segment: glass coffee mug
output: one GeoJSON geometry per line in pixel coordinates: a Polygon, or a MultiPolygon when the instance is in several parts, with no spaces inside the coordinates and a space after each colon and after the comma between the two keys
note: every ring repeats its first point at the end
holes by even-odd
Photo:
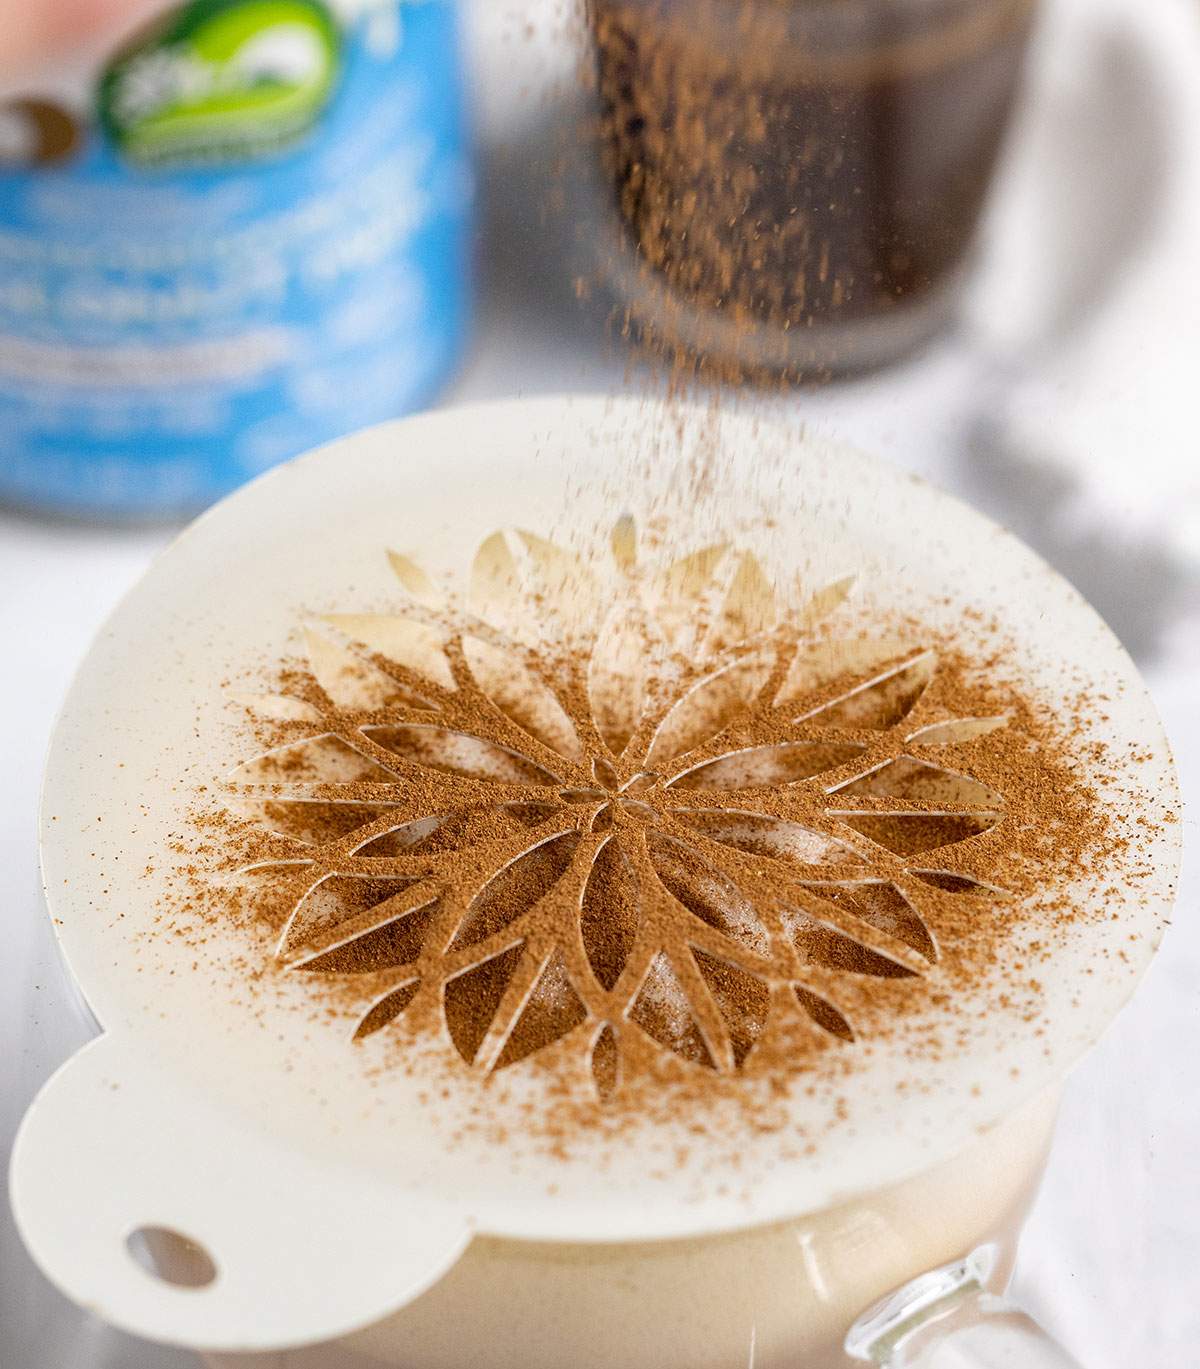
{"type": "Polygon", "coordinates": [[[595,0],[589,1],[600,101],[601,153],[609,185],[597,204],[615,203],[623,232],[603,237],[602,265],[639,325],[665,349],[681,348],[720,371],[814,375],[886,364],[929,338],[952,314],[1017,92],[1034,11],[1032,0],[595,0]]]}
{"type": "Polygon", "coordinates": [[[396,1315],[330,1346],[269,1356],[211,1356],[213,1369],[368,1369],[381,1365],[448,1369],[474,1362],[492,1369],[555,1369],[569,1361],[609,1369],[641,1364],[728,1367],[750,1364],[782,1369],[844,1369],[857,1362],[936,1369],[939,1360],[921,1357],[933,1346],[958,1352],[950,1366],[992,1366],[987,1349],[1012,1345],[1024,1369],[1065,1369],[1074,1364],[996,1295],[1011,1274],[1019,1228],[1035,1190],[1055,1116],[1057,1096],[1053,1091],[1027,1105],[950,1163],[860,1200],[793,1222],[700,1239],[593,1245],[477,1239],[438,1284],[396,1315]],[[914,1269],[931,1271],[870,1316],[847,1338],[847,1328],[883,1288],[906,1279],[914,1269]],[[974,1358],[965,1344],[968,1319],[984,1350],[974,1358]],[[966,1249],[973,1257],[951,1263],[951,1254],[966,1249]]]}
{"type": "Polygon", "coordinates": [[[1028,549],[961,504],[849,449],[743,416],[605,400],[558,399],[447,411],[364,432],[261,478],[192,525],[120,607],[72,685],[48,760],[43,836],[46,885],[62,950],[104,1032],[47,1083],[26,1118],[12,1156],[12,1203],[22,1235],[44,1272],[78,1302],[137,1334],[194,1348],[222,1369],[685,1366],[836,1367],[1070,1363],[1000,1298],[1047,1148],[1062,1078],[1132,992],[1169,915],[1179,851],[1174,771],[1159,722],[1131,663],[1096,615],[1028,549]]]}

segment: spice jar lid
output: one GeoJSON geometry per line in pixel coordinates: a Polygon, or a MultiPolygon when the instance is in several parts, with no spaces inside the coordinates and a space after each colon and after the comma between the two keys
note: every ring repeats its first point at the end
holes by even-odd
{"type": "Polygon", "coordinates": [[[58,1073],[29,1111],[13,1154],[14,1211],[35,1259],[70,1295],[139,1333],[207,1348],[263,1348],[331,1337],[402,1306],[454,1262],[472,1232],[568,1241],[692,1237],[809,1212],[927,1169],[1057,1078],[1099,1034],[1133,989],[1169,917],[1180,844],[1175,776],[1159,720],[1130,660],[1082,598],[1017,540],[947,495],[846,447],[748,416],[645,403],[575,398],[494,404],[428,415],[361,433],[266,475],[193,524],[125,600],[94,644],[65,702],[47,765],[42,832],[45,885],[62,949],[105,1033],[58,1073]],[[143,1226],[178,1228],[211,1252],[219,1277],[187,1294],[145,1278],[120,1245],[143,1226]]]}

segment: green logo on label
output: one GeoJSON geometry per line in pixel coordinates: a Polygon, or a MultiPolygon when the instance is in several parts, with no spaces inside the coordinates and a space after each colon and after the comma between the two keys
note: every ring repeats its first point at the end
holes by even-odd
{"type": "Polygon", "coordinates": [[[332,94],[338,69],[340,38],[338,26],[321,0],[196,0],[170,15],[113,60],[102,77],[99,93],[100,117],[106,131],[127,158],[145,164],[189,164],[236,161],[263,155],[292,144],[311,127],[332,94]]]}

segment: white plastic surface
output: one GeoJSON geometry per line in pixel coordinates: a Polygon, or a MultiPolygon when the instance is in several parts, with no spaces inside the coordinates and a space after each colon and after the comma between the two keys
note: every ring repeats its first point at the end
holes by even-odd
{"type": "Polygon", "coordinates": [[[24,1120],[13,1151],[13,1213],[32,1254],[66,1293],[111,1323],[149,1338],[204,1349],[255,1350],[322,1339],[370,1324],[418,1295],[456,1260],[470,1238],[470,1226],[454,1209],[337,1166],[318,1166],[300,1152],[272,1143],[118,1047],[112,1037],[100,1037],[70,1060],[47,1084],[24,1120]],[[167,1228],[196,1242],[216,1266],[216,1278],[206,1287],[178,1287],[144,1270],[125,1249],[128,1236],[142,1226],[167,1228]]]}

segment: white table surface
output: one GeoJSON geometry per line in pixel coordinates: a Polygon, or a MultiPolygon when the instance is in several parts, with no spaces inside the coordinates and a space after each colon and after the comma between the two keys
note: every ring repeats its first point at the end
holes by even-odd
{"type": "MultiPolygon", "coordinates": [[[[1200,452],[1195,405],[1200,339],[1200,95],[1200,9],[1191,0],[1050,0],[1038,60],[963,325],[924,356],[880,377],[777,401],[823,430],[837,432],[965,496],[1027,538],[1105,613],[1144,668],[1173,739],[1189,796],[1200,802],[1200,452]]],[[[1071,1080],[1048,1173],[1022,1245],[1014,1293],[1091,1369],[1200,1366],[1200,1064],[1200,924],[1195,915],[1199,882],[1187,875],[1173,931],[1139,996],[1071,1080]]],[[[56,706],[93,632],[173,530],[90,528],[0,512],[0,698],[7,721],[0,765],[0,1157],[37,1086],[88,1034],[73,1014],[41,906],[34,840],[38,777],[56,706]]],[[[574,304],[569,265],[556,258],[529,203],[530,155],[553,108],[538,93],[560,69],[546,31],[530,43],[523,22],[542,0],[479,0],[470,14],[481,122],[487,131],[483,299],[475,349],[445,402],[519,393],[620,388],[627,374],[599,316],[574,304]]],[[[0,1369],[196,1369],[194,1357],[117,1335],[60,1299],[27,1261],[4,1202],[0,1209],[0,1369]]]]}

